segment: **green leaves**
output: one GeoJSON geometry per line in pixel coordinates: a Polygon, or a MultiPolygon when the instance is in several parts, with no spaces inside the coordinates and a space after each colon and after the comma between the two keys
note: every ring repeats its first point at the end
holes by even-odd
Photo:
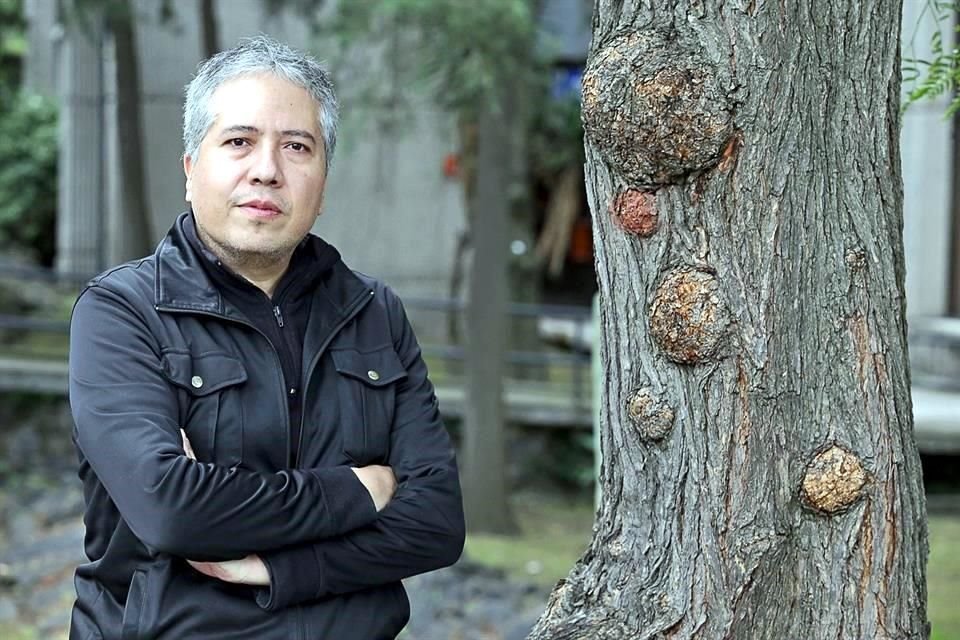
{"type": "Polygon", "coordinates": [[[56,108],[49,100],[19,91],[21,64],[27,45],[22,0],[0,0],[0,223],[0,250],[16,247],[35,256],[39,261],[48,264],[52,261],[55,245],[57,139],[56,108]]]}
{"type": "MultiPolygon", "coordinates": [[[[924,59],[905,56],[902,68],[904,83],[914,85],[908,94],[903,107],[904,112],[911,105],[922,100],[934,99],[946,93],[955,93],[957,83],[960,78],[960,48],[944,49],[944,26],[954,19],[960,8],[960,1],[929,0],[920,17],[930,13],[936,22],[938,28],[930,38],[931,58],[924,59]]],[[[960,109],[960,96],[955,94],[943,117],[949,118],[960,109]]],[[[952,28],[955,34],[960,34],[960,25],[952,28]]]]}
{"type": "Polygon", "coordinates": [[[7,91],[19,84],[21,61],[26,50],[25,25],[22,14],[22,0],[0,0],[0,92],[7,91]]]}
{"type": "Polygon", "coordinates": [[[0,120],[0,247],[6,248],[14,246],[31,253],[42,263],[50,264],[55,250],[55,224],[57,200],[57,115],[55,104],[41,96],[20,92],[0,99],[0,110],[4,115],[0,120]]]}
{"type": "Polygon", "coordinates": [[[531,63],[536,36],[536,1],[530,0],[377,0],[366,2],[340,2],[332,12],[318,11],[314,3],[302,6],[299,0],[268,0],[271,6],[293,5],[310,21],[319,41],[336,42],[341,52],[336,68],[378,52],[385,56],[390,81],[381,83],[380,99],[399,99],[395,91],[386,90],[385,85],[426,90],[439,107],[470,116],[482,105],[495,98],[496,90],[510,80],[531,76],[538,72],[531,63]]]}

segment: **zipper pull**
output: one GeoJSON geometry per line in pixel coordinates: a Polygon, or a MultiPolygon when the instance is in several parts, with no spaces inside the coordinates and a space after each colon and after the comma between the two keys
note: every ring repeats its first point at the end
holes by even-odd
{"type": "Polygon", "coordinates": [[[275,317],[279,327],[283,328],[284,326],[283,318],[279,307],[278,305],[273,308],[275,317]]]}

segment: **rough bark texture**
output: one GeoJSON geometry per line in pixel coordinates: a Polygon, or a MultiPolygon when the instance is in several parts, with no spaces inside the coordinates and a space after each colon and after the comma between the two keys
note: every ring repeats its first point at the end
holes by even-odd
{"type": "Polygon", "coordinates": [[[592,49],[584,95],[585,126],[605,113],[607,124],[587,133],[587,186],[593,215],[602,310],[602,499],[592,541],[584,556],[554,594],[531,638],[874,639],[927,638],[925,576],[927,541],[921,471],[912,433],[904,317],[901,183],[899,161],[899,2],[719,0],[596,0],[592,49]],[[624,229],[615,214],[629,189],[649,192],[642,204],[659,223],[650,238],[624,229]],[[669,53],[644,62],[628,48],[654,42],[669,53]],[[610,43],[639,75],[610,70],[610,43]],[[700,99],[695,86],[707,87],[713,106],[700,99]]]}

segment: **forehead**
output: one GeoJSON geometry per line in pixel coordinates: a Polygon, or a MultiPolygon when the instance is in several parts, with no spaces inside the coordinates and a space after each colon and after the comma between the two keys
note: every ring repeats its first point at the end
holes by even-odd
{"type": "Polygon", "coordinates": [[[209,108],[214,118],[212,132],[228,127],[239,126],[251,126],[265,132],[298,129],[309,131],[319,137],[318,104],[306,89],[272,74],[264,73],[253,75],[245,75],[226,81],[217,88],[211,96],[209,108]]]}

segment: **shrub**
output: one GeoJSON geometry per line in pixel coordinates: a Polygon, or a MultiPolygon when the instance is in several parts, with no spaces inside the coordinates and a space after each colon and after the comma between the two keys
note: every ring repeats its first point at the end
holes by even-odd
{"type": "Polygon", "coordinates": [[[0,248],[24,250],[41,264],[51,265],[56,247],[55,232],[57,200],[57,110],[52,100],[21,91],[0,97],[0,160],[0,248]]]}

